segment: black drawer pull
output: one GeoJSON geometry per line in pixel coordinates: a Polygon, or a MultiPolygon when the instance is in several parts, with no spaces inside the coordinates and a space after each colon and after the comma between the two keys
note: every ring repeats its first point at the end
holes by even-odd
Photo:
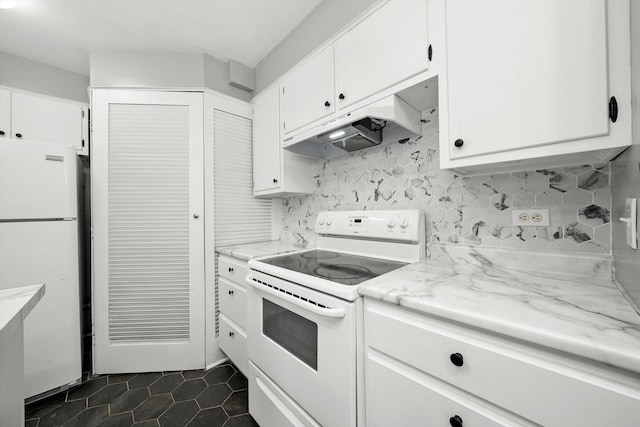
{"type": "Polygon", "coordinates": [[[0,136],[4,136],[5,135],[5,131],[1,130],[0,131],[0,136]]]}
{"type": "Polygon", "coordinates": [[[21,133],[17,133],[14,135],[18,138],[22,138],[22,134],[21,133]]]}
{"type": "Polygon", "coordinates": [[[324,106],[326,107],[330,107],[331,103],[329,101],[325,101],[324,106]]]}
{"type": "Polygon", "coordinates": [[[228,269],[229,272],[233,273],[234,272],[234,268],[230,267],[228,269]]]}
{"type": "Polygon", "coordinates": [[[462,427],[463,425],[463,421],[461,417],[457,415],[455,415],[449,419],[449,422],[452,427],[462,427]]]}
{"type": "Polygon", "coordinates": [[[457,148],[461,148],[463,146],[464,142],[462,139],[458,139],[454,141],[454,146],[457,148]]]}
{"type": "Polygon", "coordinates": [[[455,366],[459,367],[463,366],[464,362],[463,355],[462,355],[459,353],[454,353],[450,355],[450,360],[455,366]]]}
{"type": "Polygon", "coordinates": [[[234,293],[234,291],[232,290],[228,290],[228,295],[233,295],[234,293]]]}
{"type": "Polygon", "coordinates": [[[233,333],[235,332],[229,332],[229,337],[232,337],[233,338],[235,334],[233,333]]]}

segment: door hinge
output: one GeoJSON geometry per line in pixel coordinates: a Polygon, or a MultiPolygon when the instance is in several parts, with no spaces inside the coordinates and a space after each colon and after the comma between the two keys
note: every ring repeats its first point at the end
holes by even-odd
{"type": "Polygon", "coordinates": [[[618,113],[618,106],[617,101],[615,97],[611,97],[609,101],[608,110],[609,108],[609,117],[614,124],[617,121],[618,113]]]}
{"type": "Polygon", "coordinates": [[[286,122],[283,122],[283,130],[286,130],[286,122]]]}
{"type": "Polygon", "coordinates": [[[282,90],[282,94],[285,95],[285,88],[283,85],[282,90]]]}
{"type": "Polygon", "coordinates": [[[431,61],[432,61],[433,51],[432,45],[430,44],[428,48],[428,60],[431,61]]]}

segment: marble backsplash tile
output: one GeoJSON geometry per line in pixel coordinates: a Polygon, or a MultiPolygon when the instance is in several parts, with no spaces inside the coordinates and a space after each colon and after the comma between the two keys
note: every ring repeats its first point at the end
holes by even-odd
{"type": "Polygon", "coordinates": [[[324,210],[394,209],[420,208],[425,211],[427,218],[427,242],[431,244],[464,245],[542,251],[596,253],[609,254],[611,249],[611,193],[609,164],[596,164],[473,177],[461,177],[450,171],[439,169],[438,138],[438,110],[423,111],[422,135],[402,144],[396,143],[354,152],[334,159],[316,161],[314,167],[316,186],[313,194],[283,198],[283,234],[311,233],[317,213],[324,210]],[[547,227],[520,227],[512,225],[511,211],[515,208],[550,208],[551,225],[547,227]]]}

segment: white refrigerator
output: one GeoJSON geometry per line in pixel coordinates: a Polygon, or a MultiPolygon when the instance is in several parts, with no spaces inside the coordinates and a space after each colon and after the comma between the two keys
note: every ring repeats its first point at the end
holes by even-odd
{"type": "Polygon", "coordinates": [[[25,398],[36,396],[77,382],[81,377],[81,353],[79,261],[78,197],[78,162],[74,147],[55,144],[16,141],[0,141],[0,289],[45,283],[45,295],[24,322],[24,340],[25,398]]]}

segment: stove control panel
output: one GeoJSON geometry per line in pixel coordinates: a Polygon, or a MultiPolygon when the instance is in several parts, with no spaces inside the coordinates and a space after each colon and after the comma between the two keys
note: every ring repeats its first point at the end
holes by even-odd
{"type": "Polygon", "coordinates": [[[323,211],[318,213],[315,225],[315,230],[317,234],[336,236],[354,236],[373,239],[419,242],[425,233],[424,216],[419,209],[413,210],[355,211],[323,211]]]}

